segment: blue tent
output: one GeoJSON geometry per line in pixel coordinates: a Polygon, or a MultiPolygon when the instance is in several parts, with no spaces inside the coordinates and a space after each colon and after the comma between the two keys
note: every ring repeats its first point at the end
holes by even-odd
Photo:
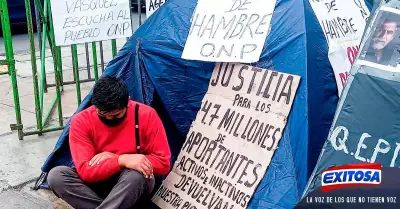
{"type": "MultiPolygon", "coordinates": [[[[338,100],[335,79],[327,55],[327,44],[321,29],[308,0],[277,0],[275,11],[272,18],[272,27],[271,32],[267,39],[259,62],[254,63],[255,66],[298,75],[302,78],[283,137],[264,178],[258,187],[250,203],[249,208],[291,208],[299,201],[328,133],[335,111],[338,100]]],[[[152,106],[156,109],[165,125],[174,161],[178,155],[191,123],[200,107],[202,99],[207,90],[210,77],[215,63],[183,60],[181,56],[190,27],[190,19],[196,5],[197,1],[193,0],[170,0],[150,17],[136,32],[107,67],[105,74],[120,77],[128,84],[131,98],[152,106]]],[[[68,141],[69,122],[67,125],[53,151],[48,158],[42,168],[44,180],[47,172],[52,168],[59,165],[72,165],[68,141]]],[[[91,93],[82,103],[77,112],[81,111],[90,105],[91,93]]]]}

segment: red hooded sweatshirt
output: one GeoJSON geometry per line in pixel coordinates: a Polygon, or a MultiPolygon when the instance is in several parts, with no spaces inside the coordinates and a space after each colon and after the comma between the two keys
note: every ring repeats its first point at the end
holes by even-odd
{"type": "Polygon", "coordinates": [[[69,141],[73,161],[80,177],[85,182],[92,183],[107,179],[121,170],[118,161],[118,156],[124,154],[136,154],[135,123],[135,104],[139,104],[139,126],[141,153],[146,156],[153,166],[154,175],[166,175],[170,169],[170,161],[171,155],[165,131],[162,122],[153,108],[133,101],[129,101],[126,118],[121,124],[115,127],[110,127],[101,122],[98,116],[94,106],[92,106],[74,116],[71,121],[69,141]],[[106,151],[119,155],[105,160],[100,163],[101,164],[89,166],[89,162],[95,155],[106,151]]]}

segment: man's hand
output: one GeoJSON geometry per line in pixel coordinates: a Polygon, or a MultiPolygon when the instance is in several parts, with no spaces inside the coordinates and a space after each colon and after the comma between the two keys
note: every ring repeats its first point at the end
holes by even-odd
{"type": "Polygon", "coordinates": [[[89,161],[89,165],[92,166],[98,164],[100,164],[103,160],[117,156],[116,154],[108,152],[104,152],[100,153],[96,155],[89,161]]]}
{"type": "Polygon", "coordinates": [[[151,163],[144,155],[138,154],[129,154],[125,155],[121,155],[118,160],[120,166],[136,170],[142,173],[145,177],[146,178],[151,178],[153,174],[153,168],[151,163]]]}

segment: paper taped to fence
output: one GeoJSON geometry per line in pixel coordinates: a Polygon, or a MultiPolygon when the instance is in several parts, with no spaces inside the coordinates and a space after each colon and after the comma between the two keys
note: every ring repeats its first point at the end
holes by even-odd
{"type": "Polygon", "coordinates": [[[328,43],[329,50],[329,54],[328,56],[334,72],[339,94],[340,95],[347,80],[350,69],[356,58],[367,21],[370,13],[364,1],[365,0],[309,0],[323,31],[328,43]]]}
{"type": "Polygon", "coordinates": [[[156,11],[165,3],[166,3],[167,0],[146,0],[146,17],[148,18],[156,11]]]}
{"type": "Polygon", "coordinates": [[[181,208],[246,208],[255,190],[265,173],[282,136],[300,80],[299,76],[257,68],[246,65],[221,63],[216,65],[206,94],[202,101],[201,107],[188,133],[187,138],[175,163],[172,170],[152,199],[155,204],[164,209],[181,208]]]}
{"type": "Polygon", "coordinates": [[[277,0],[217,0],[199,0],[191,20],[191,28],[183,51],[182,58],[189,60],[195,60],[225,62],[231,62],[252,63],[259,60],[266,38],[270,28],[270,23],[277,0]]]}
{"type": "Polygon", "coordinates": [[[130,37],[133,34],[131,21],[130,0],[51,0],[52,17],[53,19],[56,44],[58,46],[92,42],[130,37]]]}

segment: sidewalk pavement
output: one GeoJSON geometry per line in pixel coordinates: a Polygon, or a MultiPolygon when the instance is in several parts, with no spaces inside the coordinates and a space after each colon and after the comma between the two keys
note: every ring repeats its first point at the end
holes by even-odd
{"type": "MultiPolygon", "coordinates": [[[[19,141],[16,133],[10,131],[10,124],[16,123],[15,116],[13,94],[11,81],[9,75],[0,75],[0,147],[0,208],[14,209],[48,209],[53,208],[66,209],[71,207],[55,196],[49,191],[45,190],[33,191],[31,188],[41,173],[41,167],[48,156],[52,151],[60,135],[61,131],[48,133],[41,136],[36,135],[24,137],[24,141],[19,141]]],[[[22,119],[24,130],[35,128],[36,124],[35,106],[33,90],[33,83],[30,56],[30,52],[25,50],[15,51],[16,68],[22,119]]],[[[64,86],[64,90],[62,94],[62,109],[64,121],[68,120],[76,110],[78,106],[75,84],[64,86]]],[[[74,77],[72,67],[72,55],[69,47],[62,47],[62,53],[63,75],[64,81],[73,81],[74,77]]],[[[78,46],[79,75],[81,80],[88,78],[87,66],[85,48],[83,44],[78,46]]],[[[54,77],[53,62],[49,49],[47,49],[45,62],[47,83],[54,83],[54,77]]],[[[44,110],[48,110],[52,101],[56,94],[55,87],[50,87],[44,95],[44,110]]],[[[111,41],[103,42],[105,66],[112,59],[111,50],[111,41]]],[[[94,82],[89,82],[81,84],[82,101],[92,88],[94,82]]],[[[56,107],[50,118],[50,124],[58,122],[58,111],[56,107]]],[[[41,75],[40,71],[41,67],[40,54],[37,50],[36,55],[36,60],[39,79],[41,75]]],[[[92,52],[89,44],[90,65],[92,78],[94,77],[92,52]]],[[[101,73],[100,51],[99,45],[97,46],[99,77],[101,73]]],[[[120,49],[126,41],[126,39],[117,40],[117,49],[120,49]]],[[[0,67],[0,72],[8,71],[4,67],[0,67]]],[[[4,54],[0,54],[0,59],[4,59],[4,54]]]]}
{"type": "Polygon", "coordinates": [[[51,191],[43,190],[35,191],[31,189],[41,173],[40,169],[50,152],[52,151],[60,133],[61,132],[54,132],[43,135],[42,137],[34,136],[25,137],[23,141],[19,141],[17,135],[14,133],[1,138],[0,154],[1,152],[0,162],[0,208],[15,209],[68,209],[73,208],[53,195],[51,191]]]}

